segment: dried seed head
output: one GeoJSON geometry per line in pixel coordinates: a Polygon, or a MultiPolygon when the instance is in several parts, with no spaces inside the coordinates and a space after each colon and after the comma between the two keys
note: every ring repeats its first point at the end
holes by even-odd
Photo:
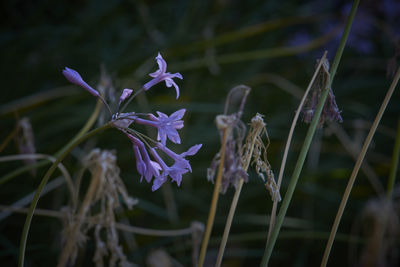
{"type": "Polygon", "coordinates": [[[263,119],[262,115],[257,113],[251,120],[250,129],[246,139],[245,145],[243,150],[245,151],[242,157],[242,162],[245,169],[247,169],[250,163],[251,158],[252,159],[252,163],[255,167],[256,171],[259,176],[265,183],[265,185],[269,192],[273,201],[280,201],[281,199],[277,184],[276,184],[273,172],[267,158],[267,149],[270,143],[265,123],[263,119]],[[265,145],[262,138],[265,137],[267,142],[265,145]]]}
{"type": "MultiPolygon", "coordinates": [[[[220,193],[224,194],[230,185],[236,187],[240,179],[244,179],[247,183],[248,177],[247,173],[242,169],[241,156],[243,151],[242,147],[243,141],[246,131],[246,126],[240,118],[243,112],[244,105],[248,95],[250,88],[244,85],[240,85],[233,88],[228,95],[225,107],[225,114],[216,116],[216,124],[221,136],[221,140],[226,142],[225,151],[224,167],[222,176],[220,193]],[[232,95],[239,90],[242,92],[240,105],[238,111],[229,115],[226,114],[228,110],[232,95]],[[225,131],[228,131],[226,140],[222,140],[225,131]]],[[[221,149],[214,157],[209,168],[207,170],[207,179],[213,182],[217,168],[221,159],[221,149]]]]}
{"type": "Polygon", "coordinates": [[[93,260],[97,266],[104,266],[103,258],[107,256],[109,260],[108,266],[114,266],[118,263],[122,266],[127,266],[130,264],[123,252],[122,248],[119,244],[119,240],[114,213],[116,209],[120,207],[119,195],[121,195],[124,203],[130,210],[138,201],[130,197],[127,192],[124,184],[119,176],[120,170],[116,163],[117,159],[114,152],[105,150],[93,149],[83,161],[84,168],[90,171],[92,176],[89,188],[80,206],[74,215],[72,212],[68,213],[64,234],[66,239],[73,238],[72,243],[72,248],[68,253],[69,260],[73,264],[76,258],[79,245],[85,241],[88,230],[94,229],[94,233],[96,245],[96,251],[93,260]],[[91,215],[90,210],[93,205],[99,205],[99,211],[91,215]],[[106,234],[101,234],[102,229],[106,234]]]}
{"type": "MultiPolygon", "coordinates": [[[[318,104],[323,91],[326,87],[330,81],[329,66],[329,61],[326,59],[324,59],[318,74],[311,89],[311,93],[306,100],[306,101],[302,110],[303,121],[307,123],[311,123],[315,113],[316,108],[318,104]]],[[[341,112],[338,107],[333,92],[331,87],[322,111],[318,125],[321,127],[326,122],[331,122],[336,121],[341,123],[343,120],[340,114],[341,112]]]]}
{"type": "Polygon", "coordinates": [[[130,197],[127,192],[124,184],[119,176],[120,170],[116,163],[117,159],[114,152],[105,150],[95,149],[83,161],[92,174],[92,179],[100,179],[93,202],[100,202],[100,212],[92,217],[90,221],[90,226],[95,228],[96,251],[93,259],[97,266],[103,266],[103,260],[104,256],[109,256],[109,266],[115,266],[118,261],[122,265],[130,264],[123,252],[122,248],[119,244],[119,239],[117,230],[115,224],[115,219],[114,210],[120,206],[118,195],[122,196],[123,201],[130,210],[138,201],[130,197]],[[105,230],[107,239],[104,241],[100,231],[103,229],[105,230]]]}
{"type": "MultiPolygon", "coordinates": [[[[217,115],[216,120],[217,128],[219,129],[221,137],[222,138],[224,130],[228,131],[226,142],[224,165],[224,169],[221,184],[221,193],[224,194],[229,186],[230,185],[236,187],[239,179],[243,179],[247,182],[247,173],[242,168],[241,159],[242,149],[242,145],[246,129],[244,123],[239,119],[238,114],[234,114],[230,115],[217,115]]],[[[213,181],[218,166],[220,161],[221,151],[219,151],[215,156],[211,163],[210,167],[207,171],[207,176],[208,180],[213,181]]]]}
{"type": "Polygon", "coordinates": [[[74,238],[73,242],[73,246],[69,252],[68,256],[69,260],[73,265],[77,257],[78,252],[78,248],[83,246],[83,245],[88,239],[87,233],[88,229],[86,224],[84,224],[76,230],[74,228],[77,223],[76,219],[76,215],[71,207],[67,206],[61,209],[61,212],[64,214],[63,223],[62,237],[64,242],[70,238],[74,238]],[[74,231],[78,231],[75,234],[74,231]]]}

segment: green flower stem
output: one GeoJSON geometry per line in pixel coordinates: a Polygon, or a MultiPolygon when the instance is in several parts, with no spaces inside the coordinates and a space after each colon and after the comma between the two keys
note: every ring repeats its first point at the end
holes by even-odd
{"type": "Polygon", "coordinates": [[[390,173],[387,188],[387,199],[391,199],[396,176],[398,168],[399,159],[400,153],[400,118],[398,121],[397,132],[392,158],[391,170],[390,173]]]}
{"type": "MultiPolygon", "coordinates": [[[[298,119],[301,111],[302,110],[307,97],[318,74],[322,65],[326,59],[327,52],[326,50],[319,63],[309,84],[302,98],[298,107],[291,126],[285,147],[284,154],[282,160],[278,178],[277,186],[279,191],[281,186],[283,175],[286,164],[288,154],[291,143],[293,136],[294,130],[297,124],[298,119]]],[[[267,242],[269,242],[272,230],[275,224],[276,212],[278,204],[278,201],[273,201],[273,205],[271,214],[268,233],[267,238],[267,242]]]]}
{"type": "MultiPolygon", "coordinates": [[[[54,156],[56,158],[60,155],[61,155],[65,148],[66,147],[70,144],[78,137],[82,135],[88,131],[93,125],[97,119],[99,113],[101,109],[102,104],[101,100],[98,100],[95,109],[86,123],[82,128],[74,137],[69,143],[57,152],[54,156]]],[[[35,168],[39,168],[46,165],[50,163],[51,162],[47,160],[43,160],[33,164],[22,167],[13,171],[12,172],[5,175],[0,178],[0,185],[17,176],[30,170],[35,168]]]]}
{"type": "Polygon", "coordinates": [[[356,163],[354,167],[343,196],[333,225],[331,231],[325,250],[323,258],[321,263],[321,267],[325,267],[327,263],[329,256],[335,237],[341,219],[349,197],[356,178],[366,153],[382,117],[388,103],[396,87],[400,77],[400,68],[398,68],[397,72],[393,81],[384,99],[376,117],[365,141],[356,163]]]}
{"type": "Polygon", "coordinates": [[[70,152],[74,148],[79,144],[88,138],[97,134],[106,129],[111,127],[111,124],[108,123],[87,133],[83,135],[83,131],[81,136],[76,136],[76,138],[65,147],[61,150],[62,152],[56,154],[59,154],[56,161],[53,163],[45,175],[37,189],[29,209],[21,237],[19,253],[18,266],[23,267],[27,240],[30,227],[34,211],[37,205],[41,192],[51,176],[56,169],[58,165],[70,152]]]}
{"type": "Polygon", "coordinates": [[[337,51],[331,68],[329,81],[323,91],[315,113],[314,117],[308,130],[292,176],[289,182],[288,188],[284,198],[272,232],[270,241],[267,243],[264,255],[260,266],[267,266],[282,225],[285,216],[292,197],[300,175],[308,151],[319,121],[321,113],[330,89],[345,46],[356,12],[360,0],[355,0],[352,7],[339,47],[337,51]]]}

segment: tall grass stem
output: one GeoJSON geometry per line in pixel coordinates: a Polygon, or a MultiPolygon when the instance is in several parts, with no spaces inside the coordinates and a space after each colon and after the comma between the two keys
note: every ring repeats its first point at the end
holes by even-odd
{"type": "MultiPolygon", "coordinates": [[[[82,135],[88,131],[93,125],[97,119],[98,116],[101,109],[102,103],[103,102],[99,99],[94,110],[89,118],[85,124],[77,134],[72,138],[70,142],[57,152],[54,156],[56,158],[64,151],[65,147],[66,147],[74,141],[77,137],[82,135]]],[[[23,173],[31,170],[32,169],[41,167],[46,165],[50,163],[49,161],[45,160],[36,163],[19,168],[1,177],[0,178],[0,185],[6,182],[23,173]]]]}
{"type": "MultiPolygon", "coordinates": [[[[294,130],[298,120],[301,111],[304,105],[306,99],[312,87],[322,65],[326,58],[327,52],[325,52],[318,65],[308,86],[302,98],[295,115],[291,126],[285,147],[284,153],[279,173],[278,178],[277,186],[279,191],[282,182],[284,170],[285,169],[288,153],[293,136],[294,130]]],[[[267,242],[269,242],[272,230],[275,223],[276,213],[278,202],[274,200],[270,219],[268,235],[267,242]]]]}
{"type": "Polygon", "coordinates": [[[70,143],[69,146],[63,148],[62,153],[58,156],[56,161],[49,168],[37,189],[29,209],[21,237],[19,252],[18,265],[20,267],[24,267],[24,262],[26,246],[29,231],[33,215],[42,191],[44,187],[55,170],[61,162],[69,153],[72,149],[85,140],[90,137],[95,135],[104,130],[111,127],[111,124],[106,124],[89,132],[81,136],[76,136],[73,142],[70,143]]]}
{"type": "Polygon", "coordinates": [[[330,71],[330,78],[325,87],[321,95],[314,117],[308,130],[302,147],[292,176],[289,182],[288,188],[284,198],[272,232],[270,240],[267,243],[264,255],[260,266],[267,266],[282,225],[285,216],[292,197],[308,152],[311,142],[319,122],[320,116],[327,97],[337,70],[351,27],[352,23],[354,19],[359,2],[359,0],[354,0],[351,11],[345,28],[330,71]]]}
{"type": "Polygon", "coordinates": [[[213,194],[212,201],[207,222],[207,224],[202,243],[199,257],[198,262],[198,267],[202,267],[204,263],[207,249],[212,229],[214,221],[218,200],[220,192],[221,183],[224,169],[225,154],[226,150],[226,145],[227,137],[230,131],[230,127],[226,127],[223,131],[222,145],[221,150],[221,158],[219,164],[218,171],[213,194]]]}
{"type": "Polygon", "coordinates": [[[324,253],[322,261],[320,266],[325,267],[327,263],[332,247],[338,227],[342,217],[345,208],[352,189],[356,178],[366,153],[381,119],[391,97],[396,87],[400,77],[400,68],[398,68],[397,72],[391,85],[384,99],[376,117],[365,141],[356,163],[354,167],[343,196],[333,225],[331,231],[324,253]]]}

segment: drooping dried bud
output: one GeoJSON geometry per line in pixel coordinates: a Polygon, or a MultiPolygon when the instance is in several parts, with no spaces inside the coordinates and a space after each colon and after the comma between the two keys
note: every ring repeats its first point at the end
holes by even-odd
{"type": "MultiPolygon", "coordinates": [[[[323,91],[327,86],[329,82],[330,77],[329,70],[329,63],[327,59],[324,59],[320,69],[317,77],[312,87],[311,92],[306,101],[302,110],[303,121],[307,123],[311,123],[315,113],[316,108],[320,100],[323,91]]],[[[321,127],[326,122],[331,122],[335,121],[340,123],[344,122],[340,114],[341,112],[338,107],[331,87],[322,111],[318,125],[321,127]]]]}

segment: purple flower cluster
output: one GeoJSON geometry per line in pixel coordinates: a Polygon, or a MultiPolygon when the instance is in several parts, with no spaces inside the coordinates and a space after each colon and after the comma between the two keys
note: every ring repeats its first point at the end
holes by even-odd
{"type": "MultiPolygon", "coordinates": [[[[177,130],[184,128],[184,122],[181,120],[185,113],[186,109],[181,109],[173,113],[169,116],[161,112],[157,111],[158,116],[151,114],[139,114],[134,112],[126,113],[119,113],[119,106],[128,99],[134,97],[132,89],[124,89],[120,97],[117,110],[112,116],[112,125],[126,134],[131,141],[133,146],[133,150],[136,160],[136,168],[141,177],[140,181],[144,179],[149,183],[153,182],[152,191],[158,190],[169,178],[180,186],[182,179],[182,175],[188,172],[192,172],[192,168],[186,157],[195,155],[203,144],[194,145],[185,152],[178,154],[169,149],[166,145],[167,139],[176,144],[180,144],[181,140],[177,130]],[[137,131],[129,128],[133,124],[145,125],[156,128],[158,132],[157,141],[153,141],[152,139],[137,131]],[[160,151],[173,160],[174,164],[168,166],[159,154],[160,151]],[[144,137],[152,141],[156,145],[152,146],[145,141],[144,137]]],[[[179,88],[172,78],[184,79],[180,73],[172,74],[166,71],[167,64],[159,52],[156,58],[159,68],[156,72],[149,74],[153,79],[142,86],[145,91],[146,91],[156,84],[165,81],[167,87],[174,86],[178,99],[179,95],[179,88]]],[[[69,68],[64,68],[63,73],[67,80],[83,88],[93,95],[100,98],[106,105],[106,102],[98,91],[89,86],[82,78],[78,72],[69,68]]]]}

